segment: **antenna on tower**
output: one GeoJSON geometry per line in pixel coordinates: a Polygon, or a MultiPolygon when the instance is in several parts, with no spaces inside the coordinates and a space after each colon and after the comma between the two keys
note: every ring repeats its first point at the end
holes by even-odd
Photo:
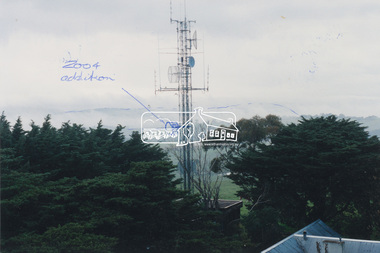
{"type": "Polygon", "coordinates": [[[172,1],[170,1],[170,21],[172,24],[172,1]]]}
{"type": "Polygon", "coordinates": [[[205,90],[209,91],[209,67],[208,65],[207,74],[207,89],[205,90]]]}
{"type": "Polygon", "coordinates": [[[184,0],[184,19],[186,20],[187,11],[186,10],[186,0],[184,0]]]}
{"type": "Polygon", "coordinates": [[[154,80],[155,90],[155,94],[156,96],[157,85],[156,74],[156,70],[154,70],[154,80]]]}

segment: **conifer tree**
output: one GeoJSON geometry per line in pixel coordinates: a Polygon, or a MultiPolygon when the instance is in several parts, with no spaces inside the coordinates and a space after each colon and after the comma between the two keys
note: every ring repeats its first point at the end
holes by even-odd
{"type": "Polygon", "coordinates": [[[231,179],[243,188],[239,193],[242,197],[254,201],[260,199],[263,205],[256,208],[272,207],[279,211],[281,222],[295,228],[302,227],[319,218],[327,222],[331,222],[336,229],[342,233],[355,238],[369,238],[375,232],[380,220],[378,212],[380,200],[379,196],[380,162],[380,140],[375,136],[370,136],[358,122],[347,119],[339,120],[334,116],[303,119],[297,124],[291,124],[281,129],[279,133],[271,139],[271,145],[260,144],[255,148],[249,149],[233,159],[229,166],[231,173],[231,179]]]}

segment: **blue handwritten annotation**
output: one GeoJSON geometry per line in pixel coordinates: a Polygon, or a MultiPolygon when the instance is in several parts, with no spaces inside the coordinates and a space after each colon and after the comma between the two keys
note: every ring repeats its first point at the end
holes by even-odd
{"type": "Polygon", "coordinates": [[[96,63],[91,65],[91,64],[86,63],[84,64],[78,63],[78,60],[65,60],[63,65],[62,68],[65,69],[72,69],[76,71],[74,73],[70,75],[66,75],[62,76],[60,80],[63,81],[69,82],[74,81],[115,81],[115,79],[108,76],[98,75],[95,73],[101,65],[97,61],[96,63]]]}
{"type": "Polygon", "coordinates": [[[132,97],[135,100],[141,105],[150,113],[156,118],[160,121],[165,125],[165,129],[168,129],[168,124],[172,129],[172,131],[173,133],[178,131],[178,130],[181,126],[178,122],[166,121],[165,121],[159,117],[146,106],[129,92],[123,88],[122,89],[122,90],[132,97]]]}

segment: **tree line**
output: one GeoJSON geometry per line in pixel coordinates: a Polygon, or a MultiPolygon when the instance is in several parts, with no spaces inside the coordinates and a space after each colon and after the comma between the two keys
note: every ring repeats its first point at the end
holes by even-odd
{"type": "Polygon", "coordinates": [[[193,252],[195,248],[200,252],[225,252],[241,248],[243,243],[239,236],[226,235],[217,221],[218,212],[205,210],[199,203],[199,196],[180,190],[178,185],[181,181],[174,176],[175,168],[165,152],[157,145],[143,143],[138,132],[133,132],[128,141],[123,134],[123,127],[119,125],[113,130],[104,128],[100,120],[96,128],[85,129],[82,125],[65,122],[58,129],[52,126],[50,115],[47,116],[41,126],[36,125],[32,120],[29,131],[23,129],[20,117],[12,127],[3,112],[0,119],[1,163],[1,240],[2,252],[167,252],[193,252]]]}
{"type": "MultiPolygon", "coordinates": [[[[237,144],[230,146],[217,147],[219,156],[213,159],[208,168],[202,168],[216,173],[225,172],[241,188],[237,195],[243,199],[249,211],[241,220],[241,224],[235,231],[223,231],[218,222],[218,212],[205,209],[201,202],[205,197],[180,190],[179,181],[174,175],[175,169],[166,152],[157,145],[143,143],[138,132],[133,132],[128,140],[123,134],[123,127],[119,125],[113,130],[104,128],[100,120],[96,128],[88,128],[67,122],[58,129],[52,127],[49,114],[40,127],[32,121],[28,132],[23,129],[21,117],[12,126],[2,113],[0,120],[1,162],[2,252],[243,252],[246,245],[253,252],[258,252],[317,219],[321,219],[345,237],[380,240],[380,139],[376,136],[370,136],[364,127],[354,120],[340,119],[333,115],[313,118],[303,118],[297,123],[282,125],[280,117],[273,115],[238,120],[237,125],[239,131],[237,144]]],[[[203,150],[206,156],[208,147],[203,150]]]]}
{"type": "Polygon", "coordinates": [[[343,236],[351,238],[380,240],[380,139],[376,136],[370,136],[365,127],[356,121],[348,119],[339,119],[334,115],[311,118],[302,117],[297,124],[293,123],[286,126],[282,125],[277,118],[269,114],[266,118],[254,117],[250,119],[243,119],[236,123],[241,130],[240,137],[240,143],[236,149],[225,157],[225,165],[230,171],[229,177],[242,188],[237,194],[247,200],[251,211],[242,221],[256,246],[261,249],[267,247],[281,239],[286,235],[295,231],[318,219],[322,220],[343,236]]]}

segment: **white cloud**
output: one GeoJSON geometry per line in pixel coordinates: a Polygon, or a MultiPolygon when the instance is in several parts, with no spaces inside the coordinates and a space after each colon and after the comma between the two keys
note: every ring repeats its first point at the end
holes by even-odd
{"type": "MultiPolygon", "coordinates": [[[[258,1],[201,1],[187,1],[186,9],[190,19],[197,19],[192,29],[198,31],[198,54],[194,54],[196,65],[194,69],[194,86],[202,86],[207,74],[203,71],[210,65],[210,94],[193,93],[195,105],[207,107],[240,104],[237,115],[268,113],[272,111],[286,114],[285,109],[276,110],[273,104],[281,104],[302,114],[331,113],[362,116],[379,115],[380,102],[379,71],[380,49],[377,44],[380,39],[380,18],[377,14],[380,9],[380,4],[371,0],[351,2],[343,1],[258,1]],[[247,105],[254,102],[256,106],[247,105]]],[[[125,88],[145,103],[153,106],[176,107],[178,101],[173,93],[163,93],[154,98],[154,83],[168,85],[166,68],[176,64],[176,54],[158,54],[158,40],[162,52],[175,52],[176,42],[176,25],[169,22],[170,12],[169,1],[44,1],[40,0],[18,1],[5,0],[0,2],[0,108],[13,114],[23,115],[40,111],[43,116],[51,111],[58,112],[96,108],[137,108],[141,106],[120,88],[125,88]],[[67,83],[60,81],[61,76],[74,73],[62,68],[63,60],[71,56],[83,63],[101,63],[98,74],[114,77],[116,81],[97,83],[75,82],[67,83]]],[[[173,1],[173,18],[181,18],[183,6],[179,1],[173,1]]]]}

